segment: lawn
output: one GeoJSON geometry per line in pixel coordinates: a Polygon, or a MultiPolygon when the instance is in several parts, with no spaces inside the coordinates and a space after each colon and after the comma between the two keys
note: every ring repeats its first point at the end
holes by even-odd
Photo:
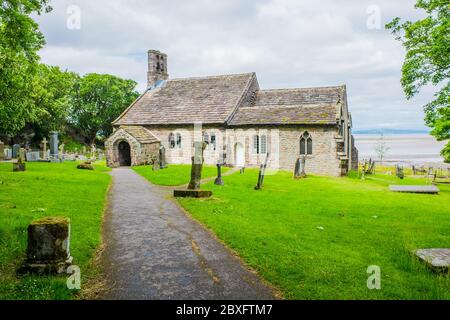
{"type": "MultiPolygon", "coordinates": [[[[171,164],[165,169],[153,171],[151,166],[136,166],[132,169],[141,175],[154,184],[158,185],[167,186],[177,186],[181,185],[188,184],[190,180],[190,175],[191,165],[177,164],[171,164]]],[[[217,175],[217,167],[209,165],[204,165],[202,171],[202,178],[213,177],[217,175]]],[[[222,167],[222,173],[226,172],[230,169],[226,167],[222,167]]]]}
{"type": "Polygon", "coordinates": [[[311,176],[302,180],[294,180],[288,171],[265,177],[263,190],[255,191],[258,171],[250,168],[243,174],[235,173],[224,178],[225,186],[216,186],[210,182],[204,187],[213,190],[213,197],[209,199],[177,199],[193,216],[209,228],[262,276],[280,290],[287,299],[450,299],[450,278],[430,272],[410,253],[417,248],[450,248],[450,186],[440,185],[441,193],[437,195],[409,194],[392,193],[388,191],[388,184],[423,184],[426,180],[415,178],[398,179],[394,176],[382,175],[372,176],[363,181],[358,179],[311,176]],[[368,290],[367,285],[367,267],[375,264],[381,268],[381,290],[368,290]]]}
{"type": "Polygon", "coordinates": [[[15,271],[25,258],[27,239],[27,226],[33,219],[49,216],[63,216],[71,218],[71,240],[70,245],[71,253],[74,258],[74,264],[80,267],[82,286],[84,280],[95,272],[89,267],[95,252],[101,240],[101,229],[102,217],[107,190],[111,180],[104,165],[95,165],[95,171],[77,170],[74,162],[63,163],[27,163],[27,172],[12,173],[12,163],[0,163],[0,299],[72,299],[74,293],[66,288],[66,276],[54,277],[38,277],[32,276],[16,277],[15,271]]]}

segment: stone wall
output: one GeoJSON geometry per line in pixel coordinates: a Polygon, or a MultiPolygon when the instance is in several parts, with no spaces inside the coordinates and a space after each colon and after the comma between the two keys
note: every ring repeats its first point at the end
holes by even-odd
{"type": "MultiPolygon", "coordinates": [[[[215,164],[222,159],[222,154],[226,155],[225,160],[226,164],[234,166],[236,161],[235,146],[238,142],[244,146],[245,166],[250,167],[256,167],[265,161],[266,154],[256,154],[253,150],[253,138],[255,134],[267,136],[267,150],[270,154],[268,165],[271,168],[276,168],[293,171],[296,160],[300,152],[300,136],[307,130],[313,139],[313,154],[306,157],[306,172],[312,174],[336,176],[342,175],[341,162],[337,154],[337,144],[335,138],[337,134],[337,127],[329,126],[306,126],[284,127],[224,129],[220,127],[207,126],[202,128],[202,132],[207,132],[210,137],[212,133],[216,134],[216,150],[211,145],[204,151],[205,164],[215,164]]],[[[167,162],[177,164],[190,164],[191,160],[194,135],[193,126],[187,127],[163,126],[146,126],[161,142],[165,146],[167,162]],[[181,134],[182,138],[181,146],[171,149],[169,145],[169,133],[181,134]]]]}
{"type": "Polygon", "coordinates": [[[121,141],[126,141],[130,146],[131,164],[132,166],[149,164],[152,157],[159,158],[159,143],[142,144],[138,141],[132,136],[123,129],[118,129],[106,140],[105,145],[107,166],[112,167],[118,167],[119,163],[118,146],[121,141]]]}

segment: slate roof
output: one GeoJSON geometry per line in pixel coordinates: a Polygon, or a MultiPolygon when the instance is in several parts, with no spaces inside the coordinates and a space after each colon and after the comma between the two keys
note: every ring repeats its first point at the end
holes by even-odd
{"type": "Polygon", "coordinates": [[[338,86],[334,87],[303,88],[293,89],[259,90],[254,105],[250,107],[239,108],[229,123],[229,125],[273,124],[335,124],[340,112],[338,102],[342,101],[345,90],[345,86],[338,86]]]}
{"type": "Polygon", "coordinates": [[[123,114],[112,124],[117,125],[183,124],[191,124],[197,121],[205,123],[212,123],[223,124],[236,107],[243,96],[252,79],[255,77],[254,73],[248,73],[244,74],[228,75],[166,80],[165,86],[148,91],[144,94],[123,114]]]}
{"type": "Polygon", "coordinates": [[[191,124],[198,121],[210,124],[224,124],[232,126],[246,125],[279,124],[336,124],[340,110],[338,103],[345,99],[345,86],[289,89],[258,90],[253,101],[243,101],[252,96],[250,90],[255,90],[254,84],[256,80],[255,73],[246,73],[244,74],[226,75],[168,80],[160,87],[147,91],[115,121],[112,125],[152,125],[175,124],[191,124]]]}
{"type": "Polygon", "coordinates": [[[236,114],[228,124],[232,126],[247,125],[290,124],[336,124],[338,108],[336,104],[315,104],[310,105],[284,106],[245,107],[239,108],[236,114]]]}
{"type": "Polygon", "coordinates": [[[124,130],[131,135],[142,144],[147,144],[157,142],[159,142],[159,139],[154,136],[149,130],[141,126],[121,126],[120,128],[124,130]]]}

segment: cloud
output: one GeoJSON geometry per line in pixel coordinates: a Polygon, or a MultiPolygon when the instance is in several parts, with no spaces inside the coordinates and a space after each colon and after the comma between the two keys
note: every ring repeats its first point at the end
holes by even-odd
{"type": "Polygon", "coordinates": [[[398,128],[424,128],[422,106],[432,97],[432,90],[427,88],[420,96],[410,101],[405,100],[399,81],[404,50],[382,26],[395,16],[415,19],[421,14],[414,9],[414,0],[391,1],[387,0],[339,0],[271,0],[255,1],[174,0],[158,1],[139,0],[92,1],[59,0],[53,2],[54,12],[36,17],[47,40],[47,45],[41,52],[44,61],[81,73],[96,72],[113,74],[138,81],[140,91],[146,87],[146,51],[151,48],[168,53],[169,73],[172,78],[217,74],[256,71],[261,88],[305,87],[327,85],[347,84],[349,104],[355,128],[374,128],[384,126],[398,128]],[[65,26],[68,17],[67,8],[71,5],[79,6],[81,14],[81,30],[70,30],[65,26]],[[368,16],[367,8],[373,5],[380,9],[380,29],[367,29],[368,16]]]}

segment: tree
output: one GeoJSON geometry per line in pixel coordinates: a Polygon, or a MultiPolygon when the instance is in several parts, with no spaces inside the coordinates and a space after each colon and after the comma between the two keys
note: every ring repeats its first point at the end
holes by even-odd
{"type": "Polygon", "coordinates": [[[37,52],[44,46],[45,42],[43,35],[39,30],[38,24],[29,16],[33,13],[40,14],[44,12],[48,12],[52,9],[48,4],[48,0],[2,0],[0,7],[0,134],[12,136],[24,127],[26,122],[36,118],[36,110],[33,103],[32,96],[32,86],[33,78],[37,71],[39,59],[37,52]]]}
{"type": "MultiPolygon", "coordinates": [[[[403,22],[398,17],[386,25],[386,28],[391,30],[397,40],[401,41],[406,50],[406,55],[402,70],[401,84],[408,100],[418,93],[424,85],[431,85],[440,87],[435,94],[435,99],[424,106],[426,124],[432,128],[431,134],[439,140],[450,139],[450,84],[449,80],[450,66],[450,13],[448,0],[417,0],[415,7],[426,11],[426,18],[414,22],[408,21],[403,22]]],[[[441,153],[447,162],[450,162],[450,141],[441,153]]]]}
{"type": "Polygon", "coordinates": [[[64,132],[71,108],[74,92],[74,87],[80,76],[72,72],[62,71],[59,67],[40,64],[33,80],[33,85],[32,98],[35,109],[35,118],[28,124],[32,129],[38,139],[48,135],[50,131],[54,130],[64,132]]]}
{"type": "Polygon", "coordinates": [[[86,143],[93,144],[98,137],[103,138],[109,136],[112,132],[112,127],[111,122],[117,118],[139,95],[135,88],[137,84],[135,81],[122,79],[113,75],[91,73],[93,74],[88,74],[81,78],[75,86],[75,94],[71,113],[69,119],[70,123],[79,130],[86,139],[86,143]]]}
{"type": "Polygon", "coordinates": [[[384,137],[382,133],[380,137],[380,138],[374,148],[376,153],[380,159],[381,164],[382,166],[383,160],[387,154],[387,153],[390,149],[390,146],[389,148],[384,140],[384,137]]]}

